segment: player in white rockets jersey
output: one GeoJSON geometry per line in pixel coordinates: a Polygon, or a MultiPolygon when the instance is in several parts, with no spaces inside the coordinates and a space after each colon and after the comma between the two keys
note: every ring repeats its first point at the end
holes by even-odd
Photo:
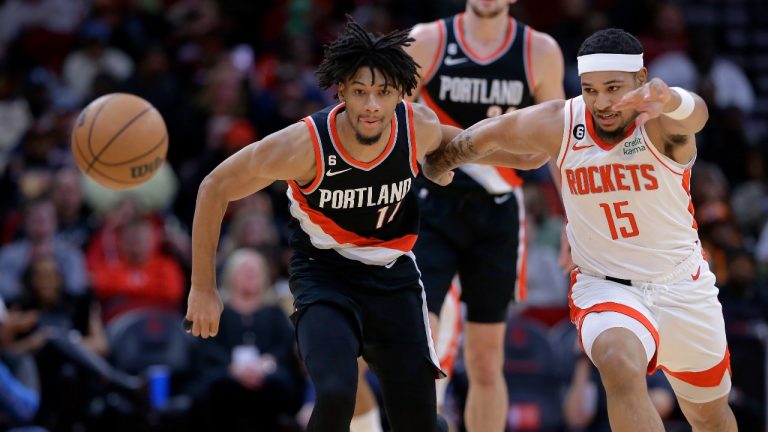
{"type": "Polygon", "coordinates": [[[715,279],[702,255],[690,198],[690,174],[696,155],[695,135],[705,124],[709,114],[703,99],[681,88],[671,88],[658,78],[650,80],[643,64],[641,43],[633,36],[617,28],[598,31],[584,42],[577,57],[583,95],[569,100],[552,101],[479,122],[428,157],[422,171],[435,182],[445,185],[451,181],[454,167],[499,150],[522,154],[545,153],[557,163],[562,178],[561,190],[567,217],[567,232],[575,265],[569,299],[572,320],[577,327],[583,348],[598,369],[607,394],[610,425],[614,431],[663,431],[663,425],[648,396],[644,374],[661,368],[672,385],[685,416],[695,431],[737,431],[736,421],[727,403],[731,385],[729,353],[715,279]]]}

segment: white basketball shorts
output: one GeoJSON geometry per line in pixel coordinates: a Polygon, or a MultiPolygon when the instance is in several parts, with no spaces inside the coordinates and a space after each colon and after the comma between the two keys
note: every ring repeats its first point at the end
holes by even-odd
{"type": "MultiPolygon", "coordinates": [[[[629,328],[642,341],[647,338],[646,330],[652,336],[656,349],[648,364],[648,374],[653,373],[657,369],[662,369],[679,397],[697,403],[708,402],[727,395],[730,390],[730,363],[721,304],[717,298],[718,290],[715,284],[715,275],[710,271],[706,261],[701,259],[700,267],[677,282],[661,285],[633,281],[631,286],[607,280],[598,275],[586,274],[577,269],[571,274],[571,291],[569,295],[570,317],[579,330],[579,337],[582,342],[582,324],[587,315],[610,311],[620,313],[640,322],[643,326],[625,326],[620,324],[620,320],[610,319],[610,313],[599,324],[601,332],[616,326],[629,328]]],[[[594,317],[600,319],[598,315],[590,318],[590,328],[595,329],[594,317]]],[[[592,334],[587,339],[592,343],[597,335],[592,334]]],[[[590,354],[592,346],[582,346],[590,354]]]]}

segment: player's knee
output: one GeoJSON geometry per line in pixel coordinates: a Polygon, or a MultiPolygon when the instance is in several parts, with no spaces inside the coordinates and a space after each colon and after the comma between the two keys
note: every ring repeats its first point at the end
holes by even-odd
{"type": "Polygon", "coordinates": [[[592,357],[595,365],[600,373],[601,379],[607,391],[630,391],[645,385],[645,378],[646,366],[643,361],[636,356],[626,350],[622,350],[617,347],[613,347],[605,350],[593,350],[592,357]]]}
{"type": "Polygon", "coordinates": [[[469,376],[473,384],[483,386],[491,386],[496,384],[502,378],[503,354],[494,349],[482,349],[469,353],[465,353],[465,357],[469,357],[466,362],[469,376]]]}

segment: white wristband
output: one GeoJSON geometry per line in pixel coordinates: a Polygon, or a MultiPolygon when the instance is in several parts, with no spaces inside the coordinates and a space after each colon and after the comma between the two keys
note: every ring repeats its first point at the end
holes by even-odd
{"type": "Polygon", "coordinates": [[[678,87],[670,87],[670,90],[676,92],[680,96],[681,100],[679,106],[674,110],[670,112],[664,112],[662,114],[674,120],[682,120],[687,118],[693,113],[695,106],[695,101],[692,95],[685,89],[678,87]]]}

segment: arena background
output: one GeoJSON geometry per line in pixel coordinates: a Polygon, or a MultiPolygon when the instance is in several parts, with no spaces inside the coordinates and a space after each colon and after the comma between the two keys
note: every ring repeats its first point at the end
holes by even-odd
{"type": "MultiPolygon", "coordinates": [[[[231,291],[240,284],[257,283],[260,294],[253,311],[263,318],[241,324],[239,337],[277,352],[279,379],[268,391],[243,392],[221,384],[232,347],[227,342],[195,341],[178,329],[189,285],[191,223],[199,181],[219,162],[243,146],[333,102],[333,93],[318,91],[313,73],[325,44],[341,30],[348,12],[371,31],[386,32],[462,11],[464,1],[377,0],[5,0],[0,2],[0,294],[7,306],[0,329],[0,430],[100,431],[107,430],[300,430],[312,397],[296,359],[285,314],[292,303],[286,284],[286,224],[288,217],[284,183],[229,206],[219,256],[223,290],[231,291]],[[82,107],[100,95],[120,91],[134,93],[150,101],[165,116],[170,138],[169,161],[155,178],[135,190],[117,193],[85,180],[75,168],[68,149],[71,123],[82,107]],[[167,375],[169,393],[161,391],[167,375]]],[[[566,91],[569,98],[579,93],[574,54],[585,37],[599,28],[618,26],[640,36],[651,75],[698,92],[709,103],[710,121],[698,136],[699,152],[691,186],[700,235],[718,281],[730,341],[734,388],[731,401],[742,431],[766,431],[766,345],[768,334],[768,3],[761,0],[518,0],[512,14],[559,41],[566,61],[566,91]]],[[[546,170],[525,174],[530,236],[529,290],[532,302],[511,310],[507,370],[511,396],[509,430],[569,430],[559,409],[572,378],[572,331],[565,319],[567,282],[556,264],[563,210],[546,170]]],[[[455,382],[449,387],[448,414],[457,423],[465,384],[459,359],[455,382]]],[[[664,419],[669,431],[689,431],[676,407],[664,419]]]]}

